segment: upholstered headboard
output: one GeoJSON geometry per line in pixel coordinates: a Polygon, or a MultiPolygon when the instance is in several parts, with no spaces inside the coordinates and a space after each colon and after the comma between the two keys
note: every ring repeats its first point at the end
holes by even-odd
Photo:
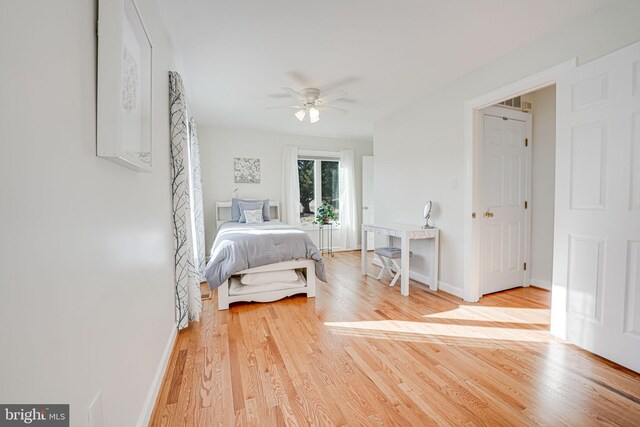
{"type": "MultiPolygon", "coordinates": [[[[216,215],[217,227],[219,228],[223,223],[231,221],[231,201],[216,201],[216,215]]],[[[279,201],[269,200],[270,211],[269,215],[271,220],[280,220],[280,205],[279,201]]]]}

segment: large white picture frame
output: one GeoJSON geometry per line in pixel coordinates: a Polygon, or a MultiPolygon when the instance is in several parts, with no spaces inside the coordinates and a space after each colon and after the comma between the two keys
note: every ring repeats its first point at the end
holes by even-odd
{"type": "Polygon", "coordinates": [[[150,172],[152,168],[152,45],[137,6],[134,0],[100,0],[98,20],[98,85],[97,118],[97,155],[139,172],[150,172]]]}

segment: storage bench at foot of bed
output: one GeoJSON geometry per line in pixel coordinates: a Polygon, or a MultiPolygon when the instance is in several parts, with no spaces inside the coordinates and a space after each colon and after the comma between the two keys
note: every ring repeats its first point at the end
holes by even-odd
{"type": "Polygon", "coordinates": [[[315,261],[308,259],[302,260],[286,261],[282,262],[249,269],[239,272],[233,276],[238,276],[243,274],[287,270],[295,269],[303,273],[305,280],[304,286],[294,287],[270,291],[260,286],[260,292],[250,292],[239,295],[229,295],[229,286],[230,280],[225,281],[218,289],[218,310],[227,310],[230,304],[236,302],[272,302],[290,296],[298,294],[306,294],[308,298],[315,297],[316,286],[315,261]]]}

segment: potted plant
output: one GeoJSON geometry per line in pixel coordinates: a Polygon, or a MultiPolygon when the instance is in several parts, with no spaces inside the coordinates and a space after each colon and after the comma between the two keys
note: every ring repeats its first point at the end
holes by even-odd
{"type": "Polygon", "coordinates": [[[319,224],[327,224],[332,221],[336,221],[337,217],[336,213],[332,205],[326,202],[324,202],[317,210],[314,223],[319,224]]]}

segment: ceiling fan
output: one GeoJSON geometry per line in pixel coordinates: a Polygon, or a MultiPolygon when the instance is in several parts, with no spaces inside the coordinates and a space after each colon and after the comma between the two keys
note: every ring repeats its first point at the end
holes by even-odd
{"type": "Polygon", "coordinates": [[[296,109],[295,116],[301,122],[308,118],[310,123],[317,123],[320,119],[320,112],[325,111],[332,111],[344,114],[348,113],[348,110],[341,108],[327,105],[327,103],[347,96],[347,92],[343,90],[332,92],[322,97],[320,90],[315,88],[305,88],[298,92],[291,88],[287,87],[282,87],[284,91],[298,102],[296,105],[269,107],[272,109],[286,108],[291,109],[296,109]]]}

